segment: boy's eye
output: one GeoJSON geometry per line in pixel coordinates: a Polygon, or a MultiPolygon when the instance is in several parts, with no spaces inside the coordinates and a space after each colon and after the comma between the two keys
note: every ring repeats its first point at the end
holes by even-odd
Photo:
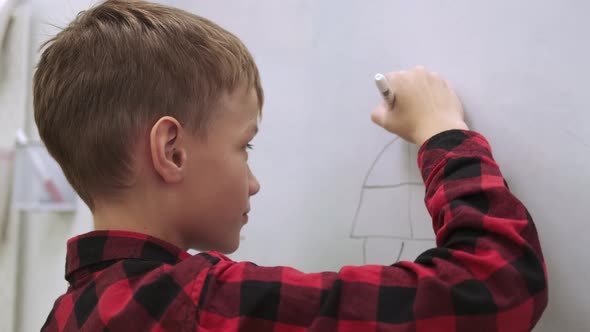
{"type": "Polygon", "coordinates": [[[251,151],[254,147],[254,145],[249,143],[247,144],[246,145],[246,149],[250,149],[251,151]]]}

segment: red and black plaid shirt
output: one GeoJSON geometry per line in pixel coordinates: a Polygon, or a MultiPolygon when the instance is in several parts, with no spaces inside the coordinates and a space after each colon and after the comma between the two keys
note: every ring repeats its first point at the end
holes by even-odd
{"type": "Polygon", "coordinates": [[[369,265],[344,267],[339,272],[303,273],[288,267],[261,267],[249,262],[235,262],[216,252],[193,255],[155,238],[140,234],[117,231],[96,231],[71,239],[68,243],[66,275],[71,287],[56,302],[42,330],[51,331],[376,331],[528,331],[535,325],[547,304],[546,271],[535,226],[524,205],[511,194],[492,156],[490,147],[482,136],[473,132],[456,130],[439,134],[428,141],[420,150],[419,163],[426,186],[426,205],[432,217],[438,247],[422,253],[414,262],[402,262],[389,266],[369,265]]]}

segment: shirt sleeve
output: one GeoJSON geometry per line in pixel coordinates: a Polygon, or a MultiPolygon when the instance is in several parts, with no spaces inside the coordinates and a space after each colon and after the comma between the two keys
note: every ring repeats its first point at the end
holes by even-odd
{"type": "Polygon", "coordinates": [[[511,193],[492,155],[490,146],[483,136],[471,131],[452,130],[437,135],[425,143],[419,151],[418,161],[426,187],[425,203],[432,219],[438,247],[424,252],[413,262],[400,262],[390,266],[372,265],[343,267],[339,272],[304,273],[288,267],[261,267],[249,262],[234,262],[219,254],[210,253],[219,259],[209,270],[199,300],[198,323],[203,330],[290,331],[527,331],[535,325],[547,304],[546,270],[535,225],[524,205],[511,193]]]}

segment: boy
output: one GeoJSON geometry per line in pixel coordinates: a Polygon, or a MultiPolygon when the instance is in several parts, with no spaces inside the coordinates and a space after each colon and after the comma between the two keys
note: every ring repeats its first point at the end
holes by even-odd
{"type": "Polygon", "coordinates": [[[42,331],[468,331],[524,331],[533,328],[548,302],[545,267],[535,227],[525,207],[507,188],[484,137],[467,129],[459,99],[442,78],[421,68],[388,75],[397,92],[393,110],[383,104],[376,108],[371,119],[383,128],[421,146],[418,160],[426,187],[426,204],[433,219],[438,247],[421,254],[414,263],[403,262],[390,266],[343,267],[339,272],[304,274],[288,267],[261,267],[249,262],[233,262],[221,253],[231,253],[238,248],[240,230],[248,220],[249,198],[261,188],[247,164],[249,143],[255,135],[264,98],[256,65],[247,49],[236,37],[206,19],[173,8],[145,2],[108,1],[78,15],[68,27],[47,43],[34,77],[34,116],[43,140],[82,199],[92,210],[96,231],[68,240],[66,278],[71,285],[65,294],[57,299],[42,331]],[[186,252],[188,247],[205,251],[193,257],[186,252]]]}

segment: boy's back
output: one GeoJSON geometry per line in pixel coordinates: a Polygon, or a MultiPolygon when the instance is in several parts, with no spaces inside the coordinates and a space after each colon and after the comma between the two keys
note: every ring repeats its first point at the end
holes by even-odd
{"type": "Polygon", "coordinates": [[[260,267],[252,263],[232,261],[219,252],[233,252],[238,246],[240,230],[248,220],[249,198],[261,188],[247,165],[247,147],[256,133],[263,97],[258,71],[249,53],[238,39],[212,22],[169,7],[140,2],[108,1],[81,15],[48,45],[35,76],[35,117],[42,138],[70,181],[93,212],[96,231],[69,240],[67,250],[66,277],[71,287],[57,300],[42,330],[47,331],[237,331],[522,331],[532,329],[547,304],[545,267],[535,227],[524,205],[509,192],[485,138],[466,127],[459,100],[443,79],[420,68],[388,76],[396,88],[396,105],[379,105],[372,115],[375,123],[422,147],[417,158],[426,187],[425,203],[432,217],[438,247],[421,254],[414,263],[403,262],[388,266],[348,266],[337,272],[306,274],[287,267],[260,267]],[[194,247],[205,252],[192,256],[185,249],[194,247]]]}

